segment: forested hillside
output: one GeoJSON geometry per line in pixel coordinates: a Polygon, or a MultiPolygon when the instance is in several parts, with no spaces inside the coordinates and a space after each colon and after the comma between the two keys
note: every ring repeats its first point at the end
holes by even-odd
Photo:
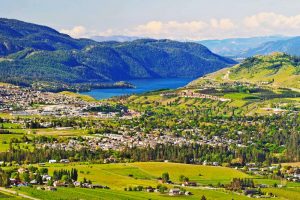
{"type": "Polygon", "coordinates": [[[74,39],[67,35],[62,34],[51,28],[15,20],[5,19],[0,19],[0,81],[21,84],[31,84],[37,81],[72,83],[115,81],[142,78],[179,77],[197,77],[217,70],[235,63],[233,60],[219,56],[210,52],[207,48],[202,45],[194,43],[184,43],[168,40],[154,40],[150,39],[136,40],[132,42],[98,42],[86,39],[74,39]]]}

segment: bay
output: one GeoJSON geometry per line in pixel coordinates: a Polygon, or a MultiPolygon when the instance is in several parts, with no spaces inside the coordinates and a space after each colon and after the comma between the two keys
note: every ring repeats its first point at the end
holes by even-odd
{"type": "Polygon", "coordinates": [[[93,97],[97,100],[110,98],[116,96],[120,96],[134,94],[139,94],[147,92],[152,91],[163,89],[174,89],[185,86],[186,85],[194,79],[188,78],[161,78],[159,79],[142,79],[130,80],[126,81],[129,82],[136,86],[136,88],[122,88],[98,89],[94,89],[88,92],[83,92],[80,94],[88,95],[93,97]]]}

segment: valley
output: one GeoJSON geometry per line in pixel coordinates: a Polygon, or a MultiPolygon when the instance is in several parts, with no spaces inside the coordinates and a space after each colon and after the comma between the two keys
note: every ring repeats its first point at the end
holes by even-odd
{"type": "MultiPolygon", "coordinates": [[[[48,26],[7,18],[0,18],[0,199],[64,200],[135,199],[173,199],[230,200],[257,199],[300,200],[300,60],[298,48],[299,38],[294,35],[299,25],[299,16],[288,16],[266,13],[235,20],[214,17],[185,22],[183,12],[174,12],[180,21],[165,21],[159,18],[160,12],[169,15],[168,11],[179,4],[168,5],[167,8],[146,6],[147,12],[134,17],[133,13],[123,14],[140,4],[134,5],[128,2],[126,6],[116,4],[108,6],[109,2],[94,3],[94,7],[102,11],[100,17],[94,17],[95,13],[82,11],[92,3],[87,1],[83,4],[80,0],[73,5],[62,1],[54,9],[49,2],[46,12],[38,11],[46,15],[63,7],[67,14],[77,7],[76,15],[46,17],[50,20],[59,17],[57,24],[51,23],[57,30],[48,26]],[[288,26],[293,26],[288,35],[261,36],[266,33],[278,33],[270,30],[282,25],[288,31],[288,26]],[[138,20],[148,13],[148,8],[151,14],[147,19],[155,20],[138,25],[138,20]],[[71,20],[64,27],[58,24],[66,19],[71,20]],[[114,23],[124,23],[124,27],[113,28],[114,23]],[[266,21],[271,19],[275,22],[270,27],[266,21]]],[[[11,12],[22,15],[31,7],[27,5],[24,10],[11,12]]],[[[41,8],[43,3],[36,1],[34,10],[41,8]]],[[[200,15],[206,12],[197,8],[196,13],[200,15]]],[[[42,16],[34,22],[46,22],[42,16]]],[[[220,12],[215,5],[213,11],[220,12]]],[[[192,4],[185,2],[181,7],[192,4]]],[[[225,9],[226,15],[232,13],[225,9]]],[[[187,6],[191,9],[198,6],[187,6]]]]}

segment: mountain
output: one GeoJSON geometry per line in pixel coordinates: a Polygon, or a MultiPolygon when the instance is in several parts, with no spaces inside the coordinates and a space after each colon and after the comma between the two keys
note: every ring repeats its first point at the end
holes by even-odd
{"type": "Polygon", "coordinates": [[[186,42],[185,43],[168,40],[162,40],[142,39],[129,42],[98,42],[88,39],[75,39],[65,34],[62,34],[51,28],[21,21],[8,19],[0,19],[0,81],[22,84],[31,84],[37,81],[72,83],[115,81],[144,78],[175,77],[197,77],[217,70],[236,63],[233,60],[214,54],[204,46],[196,43],[186,42]]]}
{"type": "Polygon", "coordinates": [[[273,87],[277,87],[295,88],[300,89],[300,57],[291,56],[283,53],[271,53],[273,54],[261,56],[263,55],[256,56],[245,59],[242,63],[236,65],[230,68],[226,68],[205,76],[196,80],[189,84],[189,86],[200,86],[209,83],[209,84],[235,82],[235,81],[242,82],[252,83],[256,84],[269,86],[273,87]]]}
{"type": "Polygon", "coordinates": [[[243,57],[247,57],[255,55],[264,55],[269,54],[273,52],[283,52],[288,54],[300,56],[300,37],[293,37],[293,38],[275,41],[273,41],[262,44],[256,48],[250,49],[243,54],[242,55],[243,57]]]}
{"type": "Polygon", "coordinates": [[[225,56],[234,58],[238,58],[245,55],[242,55],[249,50],[256,48],[268,42],[270,42],[287,39],[290,37],[280,36],[266,36],[264,37],[260,37],[240,38],[234,38],[219,40],[210,40],[196,41],[199,43],[209,48],[212,52],[225,56]]]}
{"type": "Polygon", "coordinates": [[[3,56],[18,52],[19,51],[28,48],[39,50],[51,51],[58,50],[62,50],[81,49],[90,44],[95,43],[91,40],[83,39],[76,40],[65,34],[62,34],[51,28],[30,23],[23,22],[18,20],[0,18],[0,56],[3,56]]]}
{"type": "Polygon", "coordinates": [[[140,37],[128,36],[117,35],[113,36],[93,36],[89,38],[98,42],[113,41],[122,42],[126,42],[133,41],[139,39],[143,39],[140,37]]]}

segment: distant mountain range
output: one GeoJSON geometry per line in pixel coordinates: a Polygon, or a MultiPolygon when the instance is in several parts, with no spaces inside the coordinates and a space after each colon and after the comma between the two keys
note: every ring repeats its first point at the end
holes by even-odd
{"type": "MultiPolygon", "coordinates": [[[[250,56],[256,55],[257,54],[252,54],[250,53],[254,50],[252,49],[257,49],[268,43],[270,43],[278,41],[283,41],[290,38],[291,37],[281,36],[267,36],[263,37],[259,37],[239,38],[234,38],[219,40],[210,40],[196,41],[199,43],[209,48],[212,52],[225,56],[235,58],[250,56]]],[[[260,52],[264,54],[266,53],[262,52],[260,52]]]]}
{"type": "Polygon", "coordinates": [[[244,53],[241,54],[241,57],[248,57],[256,55],[265,55],[269,54],[273,52],[283,52],[291,55],[295,55],[300,56],[300,37],[295,37],[291,38],[287,38],[280,40],[267,42],[262,44],[255,48],[250,49],[244,53]]]}
{"type": "Polygon", "coordinates": [[[139,39],[144,39],[146,38],[139,37],[129,36],[116,35],[112,36],[93,36],[89,38],[98,42],[112,41],[121,42],[128,42],[133,41],[139,39]]]}
{"type": "Polygon", "coordinates": [[[300,89],[300,57],[291,56],[283,53],[273,53],[269,55],[260,56],[262,55],[251,57],[246,59],[241,63],[229,68],[225,68],[213,73],[209,74],[190,83],[189,86],[199,86],[211,82],[216,82],[221,83],[237,81],[242,82],[252,83],[275,87],[279,88],[280,87],[295,88],[300,89]]]}
{"type": "Polygon", "coordinates": [[[180,42],[168,40],[141,39],[130,42],[99,42],[89,39],[74,39],[51,28],[21,21],[1,18],[0,21],[0,81],[22,84],[23,83],[30,84],[37,81],[73,83],[116,81],[143,78],[178,77],[197,77],[231,65],[236,63],[233,60],[214,54],[204,46],[196,43],[188,42],[180,42]]]}

